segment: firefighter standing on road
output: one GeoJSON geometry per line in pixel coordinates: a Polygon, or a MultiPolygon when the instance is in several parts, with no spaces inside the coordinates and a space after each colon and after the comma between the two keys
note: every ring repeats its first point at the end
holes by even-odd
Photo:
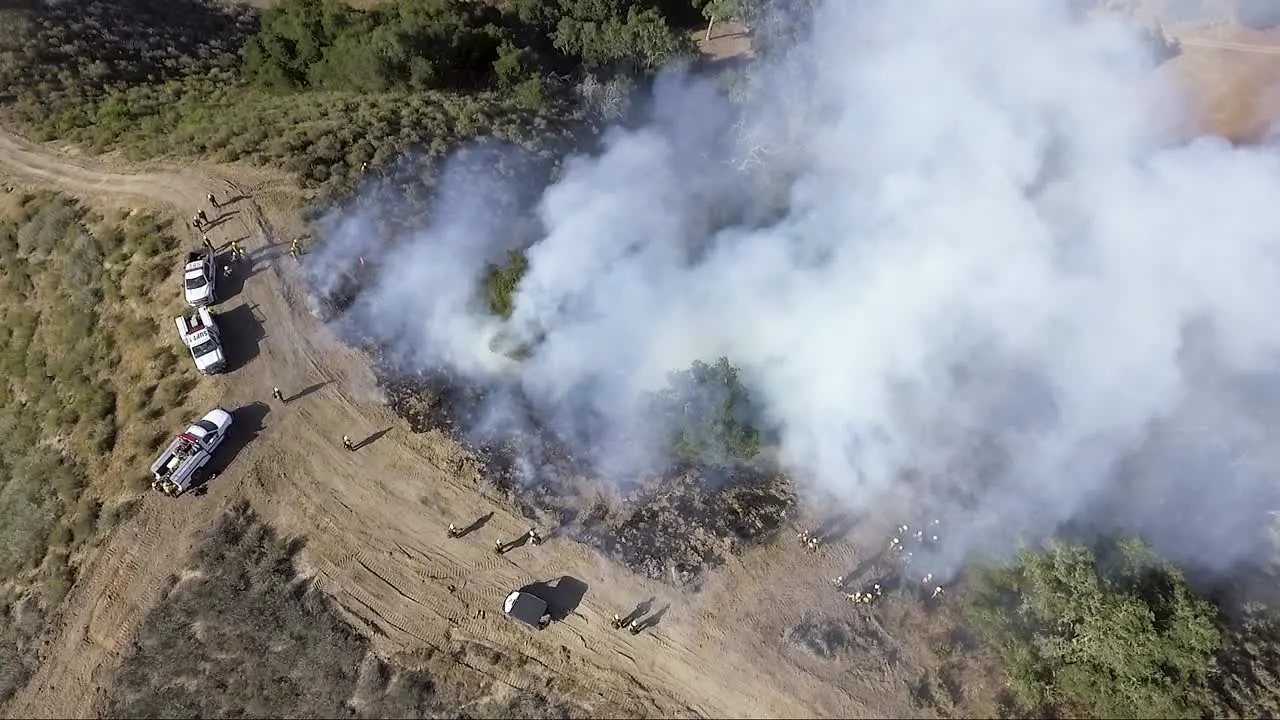
{"type": "Polygon", "coordinates": [[[207,193],[207,199],[209,203],[213,208],[218,209],[220,206],[213,193],[207,193]]]}
{"type": "Polygon", "coordinates": [[[273,398],[279,401],[284,402],[283,392],[277,387],[273,387],[272,394],[273,398]]]}
{"type": "Polygon", "coordinates": [[[459,537],[459,532],[454,523],[450,523],[447,532],[447,536],[452,539],[459,537]]]}
{"type": "Polygon", "coordinates": [[[342,439],[343,446],[346,450],[351,451],[355,449],[354,445],[348,435],[344,435],[342,439]]]}

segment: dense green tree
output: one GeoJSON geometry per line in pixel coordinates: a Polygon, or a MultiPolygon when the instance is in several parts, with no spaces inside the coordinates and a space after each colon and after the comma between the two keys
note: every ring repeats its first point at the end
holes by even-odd
{"type": "Polygon", "coordinates": [[[247,73],[256,80],[270,86],[294,89],[308,86],[310,68],[323,60],[325,51],[344,33],[358,28],[359,14],[348,6],[334,0],[287,0],[264,11],[259,32],[248,41],[242,51],[247,73]]]}
{"type": "Polygon", "coordinates": [[[712,365],[696,360],[690,368],[670,375],[668,387],[655,397],[657,411],[665,427],[669,429],[672,458],[679,463],[698,465],[729,465],[749,461],[759,453],[760,433],[751,423],[753,412],[748,391],[741,381],[738,369],[723,356],[712,365]]]}
{"type": "Polygon", "coordinates": [[[563,13],[558,22],[554,36],[555,48],[578,59],[586,69],[619,68],[625,71],[651,71],[693,52],[693,44],[673,30],[658,10],[612,0],[560,0],[563,13]]]}
{"type": "Polygon", "coordinates": [[[718,22],[735,21],[749,24],[756,21],[762,10],[762,0],[693,0],[694,4],[700,8],[704,17],[707,21],[705,39],[709,41],[714,25],[718,22]]]}
{"type": "Polygon", "coordinates": [[[485,282],[488,303],[491,312],[505,319],[510,317],[514,309],[514,297],[520,282],[529,268],[527,257],[520,251],[514,249],[508,253],[505,264],[490,264],[485,282]]]}
{"type": "Polygon", "coordinates": [[[1004,659],[1012,691],[1025,710],[1095,716],[1100,718],[1197,717],[1203,713],[1207,678],[1215,671],[1215,655],[1223,643],[1213,606],[1195,594],[1180,571],[1155,555],[1149,547],[1136,540],[1126,540],[1103,547],[1100,555],[1081,545],[1056,542],[1043,551],[1024,553],[1014,567],[988,570],[981,576],[974,615],[1004,659]]]}
{"type": "Polygon", "coordinates": [[[584,71],[650,72],[691,51],[691,43],[671,28],[662,12],[637,0],[562,0],[558,1],[502,0],[492,3],[463,0],[388,0],[368,10],[356,10],[340,0],[284,0],[264,11],[260,29],[241,50],[245,75],[262,85],[283,90],[323,89],[379,92],[397,88],[474,90],[495,87],[516,94],[525,105],[542,103],[543,76],[550,72],[565,73],[584,71]]]}

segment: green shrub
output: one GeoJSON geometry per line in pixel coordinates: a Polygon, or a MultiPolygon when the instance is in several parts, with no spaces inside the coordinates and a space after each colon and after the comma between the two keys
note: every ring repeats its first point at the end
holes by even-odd
{"type": "Polygon", "coordinates": [[[1200,717],[1208,700],[1207,681],[1216,670],[1215,654],[1222,648],[1223,636],[1215,621],[1215,608],[1193,591],[1180,571],[1157,557],[1150,548],[1137,541],[1127,540],[1103,546],[1101,557],[1082,545],[1055,542],[1042,552],[1025,552],[1014,567],[986,570],[980,578],[972,616],[1004,659],[1011,690],[1020,706],[1027,711],[1109,718],[1200,717]]]}
{"type": "Polygon", "coordinates": [[[490,265],[485,283],[490,311],[505,319],[509,319],[514,309],[514,297],[520,282],[528,269],[528,261],[524,254],[517,250],[509,251],[506,264],[502,265],[490,265]]]}
{"type": "Polygon", "coordinates": [[[751,423],[754,414],[748,391],[739,378],[739,370],[723,357],[711,365],[696,360],[689,369],[669,375],[668,388],[655,396],[656,417],[670,433],[670,447],[672,456],[676,463],[698,465],[727,465],[748,462],[758,454],[760,447],[760,431],[751,423]]]}

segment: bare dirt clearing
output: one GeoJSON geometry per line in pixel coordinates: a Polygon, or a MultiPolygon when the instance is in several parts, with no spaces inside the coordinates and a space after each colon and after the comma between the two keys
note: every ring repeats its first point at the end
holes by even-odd
{"type": "Polygon", "coordinates": [[[1198,122],[1194,130],[1211,132],[1238,143],[1254,143],[1267,138],[1280,117],[1280,32],[1222,28],[1213,30],[1191,28],[1169,30],[1181,45],[1182,53],[1161,68],[1186,87],[1194,104],[1191,111],[1198,122]]]}
{"type": "MultiPolygon", "coordinates": [[[[253,361],[220,379],[224,406],[234,409],[265,401],[277,385],[288,397],[320,384],[302,398],[269,406],[258,428],[238,426],[239,433],[255,435],[201,499],[146,496],[137,515],[106,541],[66,600],[35,676],[6,709],[11,716],[91,717],[144,613],[185,568],[196,536],[226,505],[243,496],[281,532],[308,538],[301,560],[317,582],[387,654],[429,647],[448,649],[456,641],[496,647],[573,678],[596,693],[595,708],[637,714],[746,716],[863,715],[869,710],[851,694],[782,657],[775,634],[757,631],[754,618],[789,607],[793,587],[820,587],[822,572],[790,544],[734,562],[700,595],[689,596],[624,572],[585,547],[562,537],[496,557],[491,542],[516,538],[529,526],[503,499],[484,494],[472,465],[453,443],[435,433],[411,435],[382,403],[365,357],[335,341],[309,314],[290,259],[275,246],[297,229],[296,194],[276,178],[230,167],[198,171],[156,165],[133,174],[112,172],[109,163],[84,161],[2,134],[0,163],[22,182],[46,184],[89,197],[142,199],[188,215],[203,204],[204,195],[251,196],[230,204],[214,244],[241,238],[254,269],[241,294],[219,312],[245,307],[262,330],[253,361]],[[501,616],[500,601],[514,587],[566,576],[586,584],[585,598],[569,618],[546,632],[531,634],[501,616]],[[657,626],[637,637],[610,629],[607,619],[652,596],[656,608],[668,607],[657,626]],[[465,524],[491,512],[491,519],[466,539],[445,539],[448,522],[465,524]],[[353,454],[340,448],[343,433],[358,440],[389,429],[386,434],[353,454]],[[743,582],[768,577],[744,595],[743,582]]],[[[512,667],[499,680],[535,692],[537,674],[512,667]]]]}

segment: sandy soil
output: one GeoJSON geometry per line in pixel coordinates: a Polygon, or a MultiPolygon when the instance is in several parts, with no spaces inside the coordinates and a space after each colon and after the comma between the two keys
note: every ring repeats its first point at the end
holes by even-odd
{"type": "MultiPolygon", "coordinates": [[[[414,435],[382,404],[365,357],[337,342],[307,311],[293,261],[279,246],[298,231],[298,195],[283,178],[247,168],[179,166],[127,167],[107,159],[91,161],[0,133],[0,165],[20,183],[44,185],[103,201],[154,207],[187,218],[203,204],[205,193],[249,196],[226,208],[236,213],[210,235],[216,245],[241,237],[254,268],[240,295],[219,305],[219,313],[253,317],[261,328],[235,327],[227,336],[260,338],[230,352],[253,357],[242,368],[206,382],[219,384],[222,405],[237,410],[236,436],[245,444],[203,498],[170,499],[148,494],[136,516],[106,539],[67,598],[33,679],[5,709],[13,717],[88,717],[146,609],[158,600],[167,576],[183,572],[196,533],[233,500],[243,496],[284,533],[307,536],[303,561],[320,584],[387,653],[448,645],[451,639],[479,640],[571,674],[599,693],[600,705],[646,715],[762,716],[859,716],[880,714],[849,692],[788,661],[759,621],[800,599],[806,589],[823,590],[826,572],[790,543],[730,564],[703,592],[691,596],[625,572],[580,544],[557,538],[498,557],[492,542],[518,537],[529,525],[504,501],[483,491],[472,466],[453,443],[435,434],[414,435]],[[514,587],[564,576],[578,578],[589,588],[575,614],[545,632],[529,633],[501,616],[501,600],[514,587]],[[655,610],[668,607],[657,626],[639,637],[610,629],[607,619],[652,596],[655,610]],[[446,540],[448,522],[464,525],[490,512],[491,519],[466,539],[446,540]],[[354,454],[340,448],[343,433],[358,439],[388,431],[354,454]],[[273,384],[290,396],[310,389],[306,395],[283,404],[269,400],[273,384]]],[[[500,680],[520,688],[530,682],[515,671],[500,680]]]]}
{"type": "Polygon", "coordinates": [[[1252,143],[1267,138],[1280,116],[1280,31],[1219,28],[1170,29],[1169,34],[1181,44],[1181,55],[1165,64],[1161,70],[1187,87],[1197,123],[1195,130],[1208,131],[1239,143],[1252,143]]]}
{"type": "Polygon", "coordinates": [[[751,57],[752,51],[749,29],[743,24],[738,22],[719,22],[714,25],[709,37],[705,30],[698,30],[694,36],[702,56],[711,61],[722,61],[730,59],[751,57]]]}

